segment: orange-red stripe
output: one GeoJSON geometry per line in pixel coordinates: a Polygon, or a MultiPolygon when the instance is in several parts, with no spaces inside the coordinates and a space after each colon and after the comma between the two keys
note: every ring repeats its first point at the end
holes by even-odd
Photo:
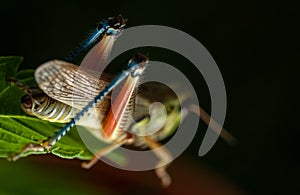
{"type": "Polygon", "coordinates": [[[112,105],[103,125],[103,129],[104,135],[108,138],[113,138],[113,134],[117,129],[124,113],[130,100],[130,98],[137,82],[137,78],[133,78],[129,76],[120,92],[115,100],[112,105]]]}

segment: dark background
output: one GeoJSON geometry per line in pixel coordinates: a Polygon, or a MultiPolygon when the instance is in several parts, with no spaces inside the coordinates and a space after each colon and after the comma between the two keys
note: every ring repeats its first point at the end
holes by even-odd
{"type": "MultiPolygon", "coordinates": [[[[62,59],[85,38],[89,31],[94,29],[98,21],[120,13],[128,18],[128,27],[151,24],[169,26],[184,31],[199,40],[211,54],[218,65],[223,77],[227,92],[228,106],[225,127],[238,139],[239,144],[232,147],[220,140],[206,156],[199,158],[197,154],[205,125],[201,123],[197,137],[186,151],[170,169],[175,178],[185,185],[185,192],[189,192],[197,186],[200,194],[212,194],[210,190],[216,192],[220,185],[234,186],[216,194],[235,194],[247,193],[254,194],[294,194],[299,193],[299,163],[296,159],[299,154],[297,143],[299,139],[296,133],[299,128],[297,124],[298,111],[296,102],[299,88],[297,85],[299,48],[295,41],[299,24],[299,7],[292,1],[277,2],[273,1],[219,1],[215,0],[202,2],[182,1],[88,1],[19,1],[9,1],[1,2],[0,19],[1,17],[0,56],[15,55],[24,57],[24,61],[20,68],[35,68],[45,61],[56,58],[62,59]],[[211,180],[211,174],[223,179],[211,180]],[[185,177],[190,180],[180,181],[185,177]]],[[[12,182],[17,193],[22,181],[13,180],[14,171],[35,163],[42,177],[43,170],[59,171],[62,175],[78,175],[78,185],[89,186],[100,193],[96,186],[101,186],[108,189],[114,186],[123,186],[112,192],[138,193],[144,191],[153,192],[147,188],[138,187],[134,184],[138,179],[146,176],[141,173],[132,173],[117,171],[102,163],[105,168],[104,174],[92,175],[95,181],[88,184],[87,173],[80,170],[78,161],[68,161],[49,156],[33,157],[11,164],[1,160],[1,166],[11,167],[11,179],[5,179],[5,175],[1,174],[1,181],[12,182]],[[67,167],[73,164],[77,165],[63,171],[61,167],[67,167]],[[112,176],[109,171],[122,176],[112,176]],[[113,183],[104,182],[105,178],[113,183]],[[123,179],[127,186],[122,185],[123,179]]],[[[168,62],[176,66],[186,61],[179,56],[168,51],[155,51],[144,49],[155,59],[168,62]]],[[[190,71],[192,81],[201,96],[200,103],[207,111],[210,106],[209,95],[205,83],[190,71]]],[[[151,181],[156,188],[159,184],[150,172],[151,181]]],[[[158,193],[177,193],[169,189],[158,193]]],[[[29,184],[34,189],[35,181],[29,184]]],[[[184,69],[185,74],[189,74],[188,69],[184,69]]],[[[181,186],[178,181],[173,185],[181,186]]],[[[62,185],[57,182],[56,187],[62,185]]],[[[31,168],[33,172],[38,170],[31,168]]]]}

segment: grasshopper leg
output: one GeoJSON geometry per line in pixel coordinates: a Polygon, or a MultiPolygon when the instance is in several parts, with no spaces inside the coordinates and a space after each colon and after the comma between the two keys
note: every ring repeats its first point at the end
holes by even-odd
{"type": "Polygon", "coordinates": [[[147,136],[144,136],[143,138],[144,140],[150,148],[151,149],[152,149],[154,153],[160,160],[157,164],[156,167],[155,171],[157,176],[161,181],[162,186],[164,187],[168,187],[171,183],[171,178],[166,169],[168,167],[168,163],[172,160],[172,156],[170,152],[158,142],[154,140],[147,136]]]}
{"type": "Polygon", "coordinates": [[[235,145],[237,142],[236,138],[229,133],[228,131],[223,128],[212,118],[210,116],[204,109],[199,106],[195,105],[196,104],[191,104],[190,106],[189,104],[188,110],[193,113],[199,116],[202,121],[209,125],[212,130],[216,132],[219,132],[218,128],[219,129],[221,129],[220,136],[221,138],[229,144],[231,145],[235,145]]]}
{"type": "Polygon", "coordinates": [[[132,138],[127,138],[127,137],[123,139],[102,149],[97,152],[94,156],[93,159],[88,162],[83,162],[81,166],[86,169],[88,169],[92,167],[99,159],[107,154],[108,154],[118,148],[124,144],[129,143],[127,142],[132,142],[132,138]]]}
{"type": "Polygon", "coordinates": [[[22,147],[20,152],[8,158],[9,161],[15,161],[21,158],[25,153],[30,151],[37,152],[50,151],[52,147],[53,146],[49,145],[48,141],[43,141],[41,144],[29,143],[25,145],[22,147]]]}

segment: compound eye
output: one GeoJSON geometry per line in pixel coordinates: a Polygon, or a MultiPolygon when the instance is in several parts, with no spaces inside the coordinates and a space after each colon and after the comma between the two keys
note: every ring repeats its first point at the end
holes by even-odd
{"type": "Polygon", "coordinates": [[[33,106],[31,97],[28,95],[24,95],[23,97],[22,95],[21,102],[21,103],[25,109],[31,109],[32,107],[33,106]]]}
{"type": "Polygon", "coordinates": [[[123,17],[119,15],[119,16],[109,18],[109,25],[114,28],[116,29],[123,28],[125,26],[126,22],[126,21],[123,17]]]}

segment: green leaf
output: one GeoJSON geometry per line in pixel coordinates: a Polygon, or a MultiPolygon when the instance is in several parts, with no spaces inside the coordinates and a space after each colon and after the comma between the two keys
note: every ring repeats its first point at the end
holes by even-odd
{"type": "MultiPolygon", "coordinates": [[[[12,155],[18,153],[25,144],[32,143],[39,143],[38,141],[45,140],[50,137],[61,128],[65,124],[55,123],[51,123],[47,121],[44,121],[34,117],[25,114],[20,105],[20,100],[24,93],[13,84],[8,84],[4,78],[13,77],[28,85],[34,85],[35,83],[33,76],[34,70],[23,70],[17,73],[18,66],[22,61],[22,57],[0,57],[0,72],[1,76],[0,83],[0,100],[1,104],[0,109],[0,157],[7,158],[12,155]]],[[[55,145],[51,151],[51,153],[60,157],[69,159],[76,158],[88,160],[94,156],[87,148],[81,140],[76,128],[72,128],[70,132],[65,136],[55,145]]],[[[107,156],[109,159],[118,164],[122,164],[126,162],[126,160],[121,154],[113,153],[107,156]]],[[[23,155],[24,157],[31,154],[43,154],[47,152],[37,152],[29,151],[23,155]]]]}
{"type": "Polygon", "coordinates": [[[22,57],[18,57],[11,56],[7,57],[0,57],[0,92],[4,90],[8,85],[8,83],[6,82],[4,82],[6,77],[13,77],[16,75],[19,65],[23,60],[23,58],[22,57]]]}
{"type": "Polygon", "coordinates": [[[23,58],[22,57],[14,56],[9,56],[7,57],[0,57],[0,72],[2,72],[6,74],[8,76],[14,76],[17,72],[19,66],[23,60],[23,58]]]}

